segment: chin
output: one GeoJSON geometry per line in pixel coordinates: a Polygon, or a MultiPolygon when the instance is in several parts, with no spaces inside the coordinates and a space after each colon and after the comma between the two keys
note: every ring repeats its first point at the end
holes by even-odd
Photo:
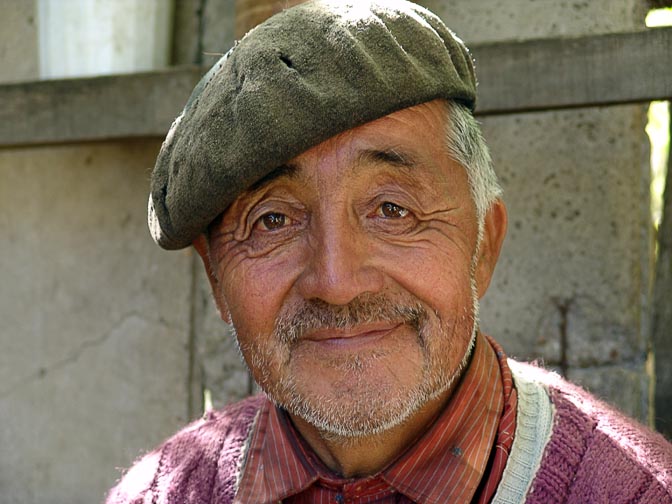
{"type": "MultiPolygon", "coordinates": [[[[315,428],[326,438],[349,438],[353,440],[374,436],[400,426],[411,419],[422,407],[446,393],[461,374],[468,360],[472,343],[469,344],[457,366],[452,366],[452,371],[443,371],[444,367],[435,367],[436,362],[425,360],[414,380],[404,379],[397,381],[391,380],[390,375],[381,375],[373,365],[367,366],[359,359],[354,359],[348,371],[333,368],[323,374],[311,373],[307,368],[305,374],[292,369],[291,365],[285,368],[287,372],[283,379],[259,384],[270,399],[293,416],[300,418],[315,428]],[[312,374],[313,379],[302,379],[312,374]],[[322,379],[315,380],[316,375],[322,379]]],[[[392,369],[388,363],[382,367],[388,370],[392,369]]]]}

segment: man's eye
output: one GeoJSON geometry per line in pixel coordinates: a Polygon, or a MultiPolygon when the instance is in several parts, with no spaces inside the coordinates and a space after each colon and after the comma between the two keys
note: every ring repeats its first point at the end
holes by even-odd
{"type": "Polygon", "coordinates": [[[289,219],[284,214],[278,213],[269,213],[262,216],[258,219],[256,224],[265,230],[275,230],[284,227],[289,219]]]}
{"type": "Polygon", "coordinates": [[[379,208],[379,215],[386,218],[403,218],[409,215],[409,210],[405,208],[390,202],[384,202],[379,208]]]}

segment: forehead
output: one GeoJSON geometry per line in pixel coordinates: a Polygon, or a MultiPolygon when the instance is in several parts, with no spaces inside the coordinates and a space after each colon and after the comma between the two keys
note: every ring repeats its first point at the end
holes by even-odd
{"type": "Polygon", "coordinates": [[[444,101],[436,100],[416,106],[403,109],[373,121],[338,134],[297,156],[255,185],[255,187],[283,175],[296,175],[302,167],[319,166],[323,169],[355,170],[359,167],[374,164],[392,166],[403,169],[456,164],[449,158],[446,146],[447,110],[444,101]]]}
{"type": "Polygon", "coordinates": [[[365,150],[368,145],[376,147],[387,145],[392,148],[395,146],[404,147],[418,152],[442,150],[445,145],[445,136],[447,124],[447,110],[443,101],[437,100],[400,110],[376,120],[338,134],[297,156],[294,161],[300,161],[317,156],[323,156],[325,152],[341,149],[365,150]]]}

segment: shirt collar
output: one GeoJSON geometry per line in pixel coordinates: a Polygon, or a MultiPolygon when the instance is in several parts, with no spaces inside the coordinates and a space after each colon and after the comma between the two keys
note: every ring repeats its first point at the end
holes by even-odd
{"type": "Polygon", "coordinates": [[[446,408],[432,426],[410,450],[383,472],[383,476],[390,484],[416,502],[436,504],[451,502],[470,502],[476,491],[485,473],[491,450],[497,435],[497,430],[504,403],[501,375],[495,352],[484,337],[479,334],[471,362],[446,408]]]}

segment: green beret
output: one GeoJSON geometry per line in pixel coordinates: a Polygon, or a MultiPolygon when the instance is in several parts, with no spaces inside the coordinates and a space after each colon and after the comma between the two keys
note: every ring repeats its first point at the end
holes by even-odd
{"type": "Polygon", "coordinates": [[[277,14],[252,30],[211,68],[195,88],[182,113],[174,122],[163,144],[152,175],[148,222],[153,238],[164,249],[177,249],[189,246],[240,194],[275,168],[334,135],[399,110],[438,98],[456,100],[474,110],[476,84],[472,60],[466,47],[433,13],[413,3],[395,0],[367,1],[310,1],[277,14]]]}

